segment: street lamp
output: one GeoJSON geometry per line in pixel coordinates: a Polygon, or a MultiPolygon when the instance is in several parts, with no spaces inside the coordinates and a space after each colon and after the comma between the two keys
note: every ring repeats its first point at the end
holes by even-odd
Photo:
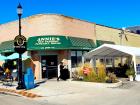
{"type": "Polygon", "coordinates": [[[20,2],[17,8],[17,12],[19,19],[19,35],[21,35],[21,17],[23,10],[21,4],[20,6],[20,2]]]}
{"type": "MultiPolygon", "coordinates": [[[[18,51],[19,55],[18,64],[18,84],[17,89],[24,89],[25,88],[23,79],[22,68],[22,54],[23,52],[18,51]]],[[[17,12],[19,19],[19,36],[18,34],[17,38],[15,38],[17,43],[19,46],[21,48],[21,44],[24,43],[23,40],[21,33],[21,22],[22,10],[22,6],[19,4],[17,8],[17,12]]],[[[19,49],[19,48],[18,47],[18,49],[19,49]]],[[[23,49],[21,49],[21,50],[22,50],[23,49]]]]}

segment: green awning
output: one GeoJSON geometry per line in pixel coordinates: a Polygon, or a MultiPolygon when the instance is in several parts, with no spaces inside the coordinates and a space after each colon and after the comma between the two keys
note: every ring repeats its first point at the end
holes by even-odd
{"type": "Polygon", "coordinates": [[[95,45],[93,41],[89,39],[80,38],[74,37],[61,36],[57,36],[51,35],[53,36],[39,36],[31,37],[28,39],[27,46],[27,50],[44,50],[46,49],[51,50],[55,50],[60,49],[58,50],[67,49],[78,49],[76,50],[80,49],[89,50],[95,48],[95,45]]]}
{"type": "Polygon", "coordinates": [[[110,41],[100,40],[96,40],[96,47],[98,47],[104,44],[116,44],[114,42],[110,41]]]}
{"type": "Polygon", "coordinates": [[[9,40],[11,41],[6,41],[1,43],[0,46],[0,51],[1,53],[5,53],[14,52],[14,40],[9,40]]]}
{"type": "MultiPolygon", "coordinates": [[[[27,46],[27,50],[57,50],[72,49],[70,50],[74,49],[79,50],[77,49],[82,50],[82,49],[85,50],[90,50],[95,48],[96,47],[94,43],[91,39],[87,39],[74,37],[61,36],[57,36],[51,35],[53,36],[49,35],[51,36],[39,36],[31,37],[28,39],[27,46]]],[[[14,40],[9,40],[11,41],[6,41],[1,43],[0,46],[0,53],[8,53],[15,52],[14,49],[14,40]]]]}
{"type": "Polygon", "coordinates": [[[81,38],[73,37],[69,37],[69,41],[71,46],[70,45],[70,49],[81,49],[90,50],[94,48],[95,48],[95,46],[94,42],[90,39],[81,38]]]}

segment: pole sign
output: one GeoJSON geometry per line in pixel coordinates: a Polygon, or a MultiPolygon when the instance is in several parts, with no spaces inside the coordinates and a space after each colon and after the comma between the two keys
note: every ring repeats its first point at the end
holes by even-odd
{"type": "Polygon", "coordinates": [[[26,43],[26,38],[22,35],[17,35],[14,40],[14,48],[15,52],[20,53],[21,54],[25,52],[27,48],[26,45],[27,41],[26,43]]]}

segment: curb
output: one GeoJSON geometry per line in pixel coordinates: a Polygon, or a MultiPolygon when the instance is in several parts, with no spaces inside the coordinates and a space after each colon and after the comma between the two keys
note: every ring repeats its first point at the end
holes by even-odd
{"type": "Polygon", "coordinates": [[[119,80],[117,83],[103,83],[89,82],[85,82],[81,81],[83,82],[77,81],[70,81],[73,83],[85,86],[93,86],[105,88],[113,88],[118,87],[122,85],[122,81],[119,80]]]}
{"type": "Polygon", "coordinates": [[[14,94],[24,96],[30,98],[35,98],[42,97],[42,96],[32,93],[30,93],[25,90],[17,91],[12,89],[8,89],[0,88],[0,92],[5,93],[13,94],[16,95],[14,94]]]}

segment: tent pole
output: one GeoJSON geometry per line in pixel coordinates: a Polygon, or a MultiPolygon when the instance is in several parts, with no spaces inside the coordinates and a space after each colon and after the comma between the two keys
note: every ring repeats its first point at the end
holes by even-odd
{"type": "Polygon", "coordinates": [[[95,70],[96,68],[96,57],[94,57],[93,60],[93,66],[95,70]]]}
{"type": "Polygon", "coordinates": [[[134,67],[136,79],[138,81],[140,81],[140,78],[137,78],[137,74],[136,65],[136,56],[135,55],[131,56],[133,57],[132,60],[134,67]]]}
{"type": "Polygon", "coordinates": [[[115,65],[114,62],[115,64],[114,58],[115,57],[111,57],[112,61],[112,67],[115,67],[115,65]]]}
{"type": "Polygon", "coordinates": [[[90,63],[92,67],[94,67],[94,63],[93,58],[91,58],[90,63]]]}

